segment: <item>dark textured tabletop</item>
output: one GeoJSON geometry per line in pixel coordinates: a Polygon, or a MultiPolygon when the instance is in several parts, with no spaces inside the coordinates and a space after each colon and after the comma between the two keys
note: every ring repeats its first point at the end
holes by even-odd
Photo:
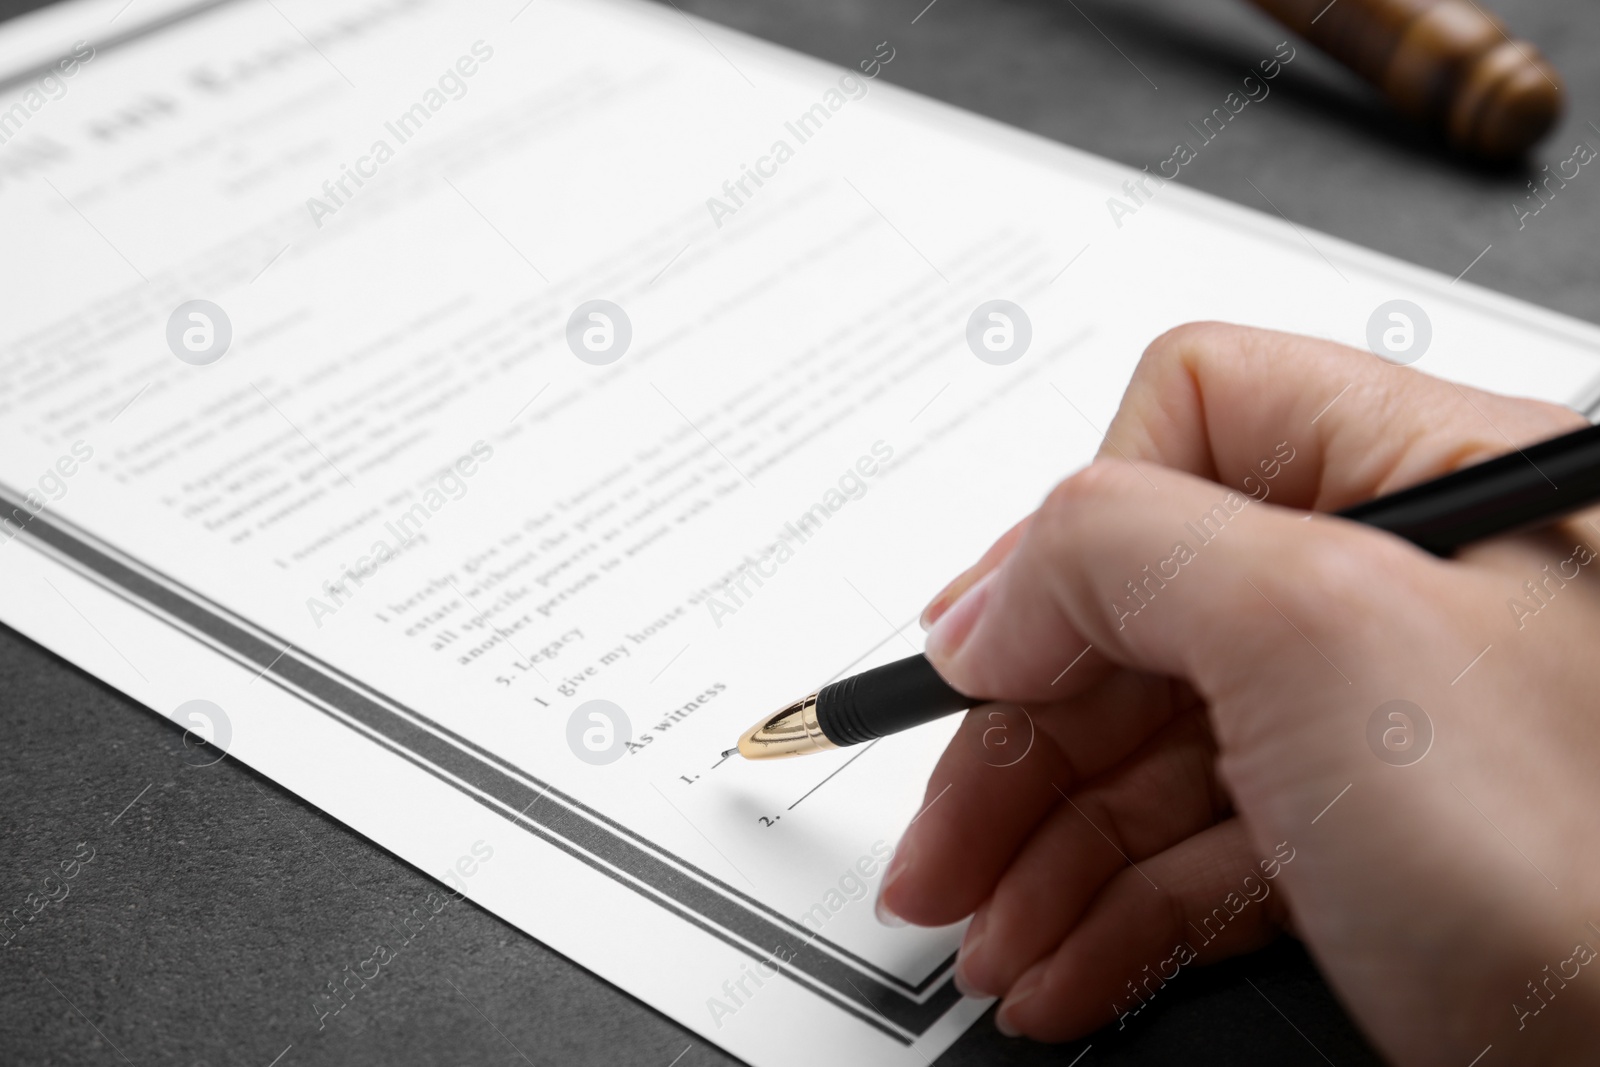
{"type": "MultiPolygon", "coordinates": [[[[432,879],[230,759],[201,767],[173,725],[11,631],[0,626],[0,913],[19,906],[82,843],[94,853],[61,899],[0,950],[0,1064],[364,1065],[369,1064],[634,1064],[687,1067],[734,1061],[703,1040],[465,900],[449,906],[389,969],[320,1030],[311,999],[435,888],[432,879]]],[[[1516,209],[1533,170],[1569,157],[1579,139],[1600,147],[1600,7],[1561,0],[1499,0],[1493,5],[1519,33],[1537,42],[1567,78],[1572,99],[1564,122],[1523,168],[1493,173],[1464,167],[1386,112],[1371,91],[1309,49],[1276,83],[1277,102],[1182,171],[1184,183],[1265,211],[1264,194],[1290,220],[1587,320],[1600,322],[1600,178],[1583,173],[1519,230],[1516,209]]],[[[1165,158],[1191,118],[1205,115],[1285,33],[1254,10],[1229,0],[827,0],[675,0],[677,7],[850,67],[879,40],[893,41],[898,55],[882,76],[917,91],[1137,167],[1165,158]]],[[[1211,970],[1190,972],[1131,1026],[1057,1048],[1004,1039],[986,1017],[939,1060],[940,1064],[1377,1064],[1378,1060],[1297,944],[1286,940],[1274,949],[1211,970]]],[[[0,18],[40,5],[0,2],[0,18]]]]}

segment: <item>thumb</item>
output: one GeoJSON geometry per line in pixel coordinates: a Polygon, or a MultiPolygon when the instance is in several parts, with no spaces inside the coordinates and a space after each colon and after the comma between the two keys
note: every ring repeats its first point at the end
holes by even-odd
{"type": "Polygon", "coordinates": [[[948,682],[973,697],[1018,702],[1068,699],[1120,666],[1184,678],[1208,698],[1250,679],[1262,662],[1298,672],[1307,683],[1351,684],[1329,649],[1349,641],[1355,619],[1404,581],[1407,568],[1444,566],[1405,544],[1341,519],[1282,509],[1209,481],[1158,466],[1103,459],[1061,483],[1045,501],[1005,562],[965,593],[938,621],[927,638],[927,655],[948,682]]]}

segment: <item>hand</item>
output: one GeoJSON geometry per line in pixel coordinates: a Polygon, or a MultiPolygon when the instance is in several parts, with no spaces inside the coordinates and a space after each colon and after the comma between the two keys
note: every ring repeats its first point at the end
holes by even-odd
{"type": "Polygon", "coordinates": [[[1372,1040],[1397,1063],[1464,1066],[1493,1044],[1483,1064],[1596,1063],[1600,1046],[1600,870],[1600,600],[1600,529],[1583,517],[1535,534],[1501,538],[1441,561],[1385,533],[1323,514],[1584,425],[1567,409],[1463,388],[1328,342],[1210,323],[1176,329],[1146,352],[1096,462],[1071,477],[929,607],[928,656],[952,686],[1023,708],[972,710],[943,756],[884,881],[879,910],[925,926],[973,918],[958,956],[957,981],[969,995],[1001,995],[1000,1029],[1060,1041],[1129,1018],[1187,967],[1255,949],[1291,927],[1372,1040]],[[1007,767],[986,742],[1001,719],[1012,741],[1037,731],[1027,756],[1007,767]]]}

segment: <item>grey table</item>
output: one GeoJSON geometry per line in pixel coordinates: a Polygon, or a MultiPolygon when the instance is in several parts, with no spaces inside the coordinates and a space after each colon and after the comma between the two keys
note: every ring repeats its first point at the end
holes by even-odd
{"type": "MultiPolygon", "coordinates": [[[[349,1008],[319,1031],[311,996],[365,957],[435,886],[428,877],[230,759],[200,768],[172,725],[4,627],[0,630],[0,912],[18,905],[82,841],[96,852],[69,895],[0,952],[0,1063],[105,1063],[302,1065],[627,1063],[687,1067],[734,1061],[707,1043],[470,903],[453,904],[349,1008]]],[[[1284,34],[1255,11],[1227,0],[935,0],[676,0],[679,8],[851,67],[888,39],[898,52],[883,76],[904,86],[1138,167],[1166,158],[1189,120],[1202,118],[1284,34]]],[[[1385,113],[1371,94],[1335,65],[1305,51],[1275,84],[1275,98],[1183,170],[1183,182],[1289,219],[1591,321],[1600,321],[1600,177],[1585,172],[1520,231],[1513,208],[1530,173],[1467,169],[1385,113]]],[[[1053,1048],[1002,1038],[986,1018],[941,1058],[940,1064],[1069,1064],[1092,1042],[1082,1066],[1153,1064],[1367,1064],[1379,1062],[1296,944],[1290,942],[1222,967],[1186,973],[1128,1029],[1053,1048]]],[[[1567,158],[1578,138],[1600,147],[1600,8],[1554,0],[1498,0],[1497,9],[1549,53],[1573,89],[1569,116],[1528,168],[1567,158]]],[[[0,18],[39,5],[0,2],[0,18]]]]}

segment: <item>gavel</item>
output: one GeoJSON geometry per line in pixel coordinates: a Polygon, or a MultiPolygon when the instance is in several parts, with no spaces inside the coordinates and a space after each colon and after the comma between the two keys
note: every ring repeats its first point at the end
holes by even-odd
{"type": "Polygon", "coordinates": [[[1486,161],[1500,162],[1517,158],[1549,131],[1562,111],[1565,93],[1559,75],[1530,42],[1512,38],[1504,24],[1473,0],[1252,0],[1256,5],[1373,84],[1401,112],[1442,132],[1449,144],[1464,153],[1486,161]]]}

